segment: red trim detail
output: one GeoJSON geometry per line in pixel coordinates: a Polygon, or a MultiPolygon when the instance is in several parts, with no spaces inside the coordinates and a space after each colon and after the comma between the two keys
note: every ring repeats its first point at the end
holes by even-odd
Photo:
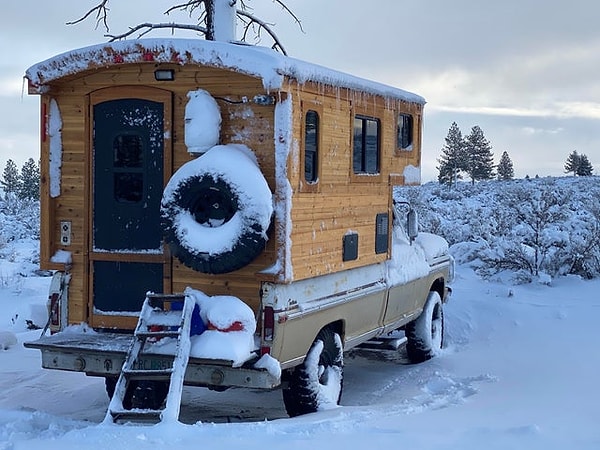
{"type": "Polygon", "coordinates": [[[47,104],[46,102],[42,102],[41,115],[41,138],[42,142],[46,142],[47,136],[47,118],[48,120],[47,113],[47,104]]]}
{"type": "Polygon", "coordinates": [[[181,63],[182,60],[180,56],[179,52],[173,52],[172,56],[171,57],[171,62],[177,63],[181,63]]]}
{"type": "Polygon", "coordinates": [[[245,329],[243,325],[242,322],[238,321],[233,322],[229,327],[225,329],[221,329],[217,327],[211,322],[209,320],[207,327],[208,330],[217,330],[223,332],[242,331],[246,330],[245,329]]]}

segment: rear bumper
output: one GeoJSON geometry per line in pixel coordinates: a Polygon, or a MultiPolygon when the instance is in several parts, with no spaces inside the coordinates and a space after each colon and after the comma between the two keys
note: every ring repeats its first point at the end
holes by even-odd
{"type": "MultiPolygon", "coordinates": [[[[133,338],[131,334],[113,333],[73,333],[69,332],[42,337],[35,341],[23,343],[25,347],[41,350],[43,368],[79,372],[92,376],[115,377],[119,375],[127,353],[133,338]]],[[[232,387],[241,387],[263,389],[271,389],[277,387],[281,381],[266,370],[252,367],[255,361],[248,362],[241,367],[232,367],[231,361],[190,358],[185,375],[184,384],[194,386],[202,386],[217,389],[232,387]]],[[[142,354],[142,360],[137,362],[140,369],[154,369],[172,367],[173,356],[147,352],[142,354]]]]}

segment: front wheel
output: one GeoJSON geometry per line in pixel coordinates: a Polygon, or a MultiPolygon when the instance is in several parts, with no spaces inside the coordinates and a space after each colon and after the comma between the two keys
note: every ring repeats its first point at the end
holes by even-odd
{"type": "Polygon", "coordinates": [[[409,360],[414,363],[418,363],[426,361],[439,354],[443,345],[444,325],[443,305],[439,294],[435,291],[430,291],[423,310],[420,316],[415,320],[406,325],[405,332],[407,340],[406,348],[409,360]]]}
{"type": "Polygon", "coordinates": [[[336,406],[339,402],[341,397],[343,384],[343,345],[340,335],[329,328],[324,328],[318,334],[302,364],[291,369],[284,371],[282,375],[283,386],[283,398],[286,410],[290,417],[297,416],[336,406]]]}

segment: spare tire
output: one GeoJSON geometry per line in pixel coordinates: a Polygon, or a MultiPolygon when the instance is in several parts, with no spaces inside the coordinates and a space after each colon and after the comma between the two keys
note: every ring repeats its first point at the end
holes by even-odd
{"type": "Polygon", "coordinates": [[[164,236],[173,254],[185,265],[202,273],[219,274],[235,271],[245,266],[255,259],[264,249],[273,210],[271,192],[253,154],[246,146],[230,144],[213,147],[202,156],[185,164],[172,176],[164,191],[161,206],[161,220],[164,236]]]}

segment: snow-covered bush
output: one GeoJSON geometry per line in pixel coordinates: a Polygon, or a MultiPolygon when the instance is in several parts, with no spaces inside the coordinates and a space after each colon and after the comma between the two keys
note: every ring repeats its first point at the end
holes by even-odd
{"type": "Polygon", "coordinates": [[[5,194],[0,200],[0,248],[7,243],[15,240],[28,238],[39,239],[40,224],[39,207],[40,209],[39,200],[21,199],[13,194],[5,194]]]}
{"type": "Polygon", "coordinates": [[[537,279],[572,274],[588,278],[600,277],[600,177],[563,177],[505,181],[482,182],[475,185],[460,183],[450,189],[435,183],[429,183],[419,187],[396,188],[395,197],[410,202],[419,213],[421,229],[442,235],[452,245],[451,249],[457,261],[471,264],[485,277],[504,271],[510,271],[517,282],[527,282],[537,279]]]}

